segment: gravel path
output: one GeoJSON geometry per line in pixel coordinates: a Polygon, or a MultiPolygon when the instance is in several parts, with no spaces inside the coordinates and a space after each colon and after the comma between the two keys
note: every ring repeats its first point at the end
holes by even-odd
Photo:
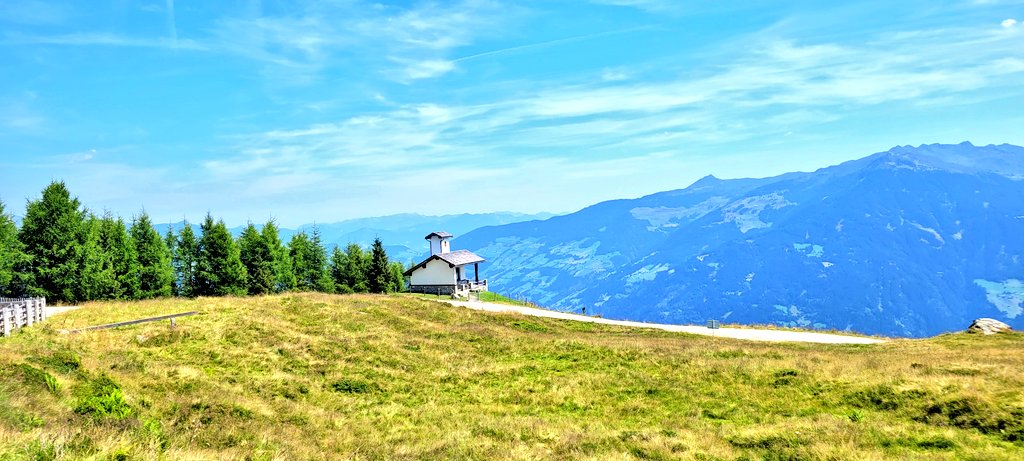
{"type": "Polygon", "coordinates": [[[648,328],[710,336],[760,341],[795,342],[839,344],[874,344],[886,342],[882,339],[823,333],[777,330],[725,328],[712,330],[702,326],[661,324],[614,320],[528,307],[486,302],[444,301],[453,305],[487,312],[512,312],[524,315],[631,327],[648,328]]]}

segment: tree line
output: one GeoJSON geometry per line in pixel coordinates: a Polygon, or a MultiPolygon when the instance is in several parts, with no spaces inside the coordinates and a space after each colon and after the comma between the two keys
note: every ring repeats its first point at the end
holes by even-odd
{"type": "Polygon", "coordinates": [[[187,221],[177,235],[170,227],[162,237],[143,210],[130,224],[106,211],[99,217],[81,205],[62,182],[53,182],[43,190],[41,198],[28,201],[20,229],[0,200],[0,297],[41,296],[53,301],[74,303],[95,300],[131,300],[175,296],[183,297],[268,294],[289,291],[315,291],[331,293],[384,293],[400,291],[404,288],[403,267],[401,263],[389,261],[379,237],[367,251],[357,244],[350,244],[344,249],[336,247],[328,254],[317,227],[309,234],[300,231],[284,244],[272,219],[259,228],[250,222],[237,239],[233,238],[224,222],[207,214],[197,235],[187,221]]]}

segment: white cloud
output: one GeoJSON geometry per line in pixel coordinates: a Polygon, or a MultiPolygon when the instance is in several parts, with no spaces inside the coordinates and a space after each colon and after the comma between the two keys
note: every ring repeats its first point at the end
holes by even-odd
{"type": "Polygon", "coordinates": [[[1001,22],[1001,26],[1008,29],[1013,27],[1017,25],[1018,21],[1017,20],[1012,18],[1008,18],[1001,22]]]}

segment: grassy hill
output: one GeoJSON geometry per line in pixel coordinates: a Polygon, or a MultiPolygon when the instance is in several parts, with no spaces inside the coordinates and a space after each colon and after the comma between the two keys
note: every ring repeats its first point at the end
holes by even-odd
{"type": "Polygon", "coordinates": [[[872,346],[843,346],[759,343],[470,311],[415,297],[301,295],[91,304],[0,341],[0,459],[703,459],[1022,459],[1024,450],[1024,334],[987,337],[961,334],[872,346]],[[55,330],[190,310],[202,312],[180,320],[174,332],[164,322],[70,335],[55,330]]]}

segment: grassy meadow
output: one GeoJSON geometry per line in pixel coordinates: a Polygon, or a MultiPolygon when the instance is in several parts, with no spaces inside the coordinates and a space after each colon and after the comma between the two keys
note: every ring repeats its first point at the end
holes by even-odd
{"type": "Polygon", "coordinates": [[[0,341],[0,460],[99,459],[254,459],[693,459],[698,460],[869,459],[1000,460],[1024,459],[1024,335],[948,335],[925,340],[900,340],[873,346],[760,343],[474,311],[412,296],[290,294],[251,298],[208,298],[89,304],[0,341]],[[180,318],[172,331],[167,321],[70,335],[58,330],[193,310],[201,314],[180,318]]]}

